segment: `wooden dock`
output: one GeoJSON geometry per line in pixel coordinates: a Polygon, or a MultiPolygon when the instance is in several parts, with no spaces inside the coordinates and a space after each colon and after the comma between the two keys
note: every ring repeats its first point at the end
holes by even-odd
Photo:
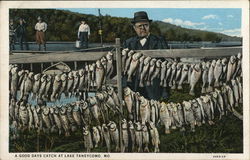
{"type": "MultiPolygon", "coordinates": [[[[37,52],[29,53],[15,53],[12,55],[10,55],[10,63],[13,64],[38,63],[57,62],[61,62],[59,61],[65,62],[86,61],[90,62],[91,61],[95,61],[99,59],[103,56],[107,54],[107,51],[103,52],[60,52],[40,53],[42,52],[36,53],[37,52]]],[[[155,57],[169,58],[168,57],[174,58],[178,57],[183,58],[206,58],[223,57],[228,56],[235,55],[240,52],[242,53],[242,47],[223,47],[219,48],[213,48],[191,49],[179,49],[157,50],[144,50],[138,51],[148,56],[155,57]]]]}

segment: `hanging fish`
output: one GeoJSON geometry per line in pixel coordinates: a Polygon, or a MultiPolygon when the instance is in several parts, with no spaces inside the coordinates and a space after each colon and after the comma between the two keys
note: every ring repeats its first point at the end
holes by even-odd
{"type": "Polygon", "coordinates": [[[197,126],[201,126],[204,118],[203,116],[203,114],[204,116],[203,111],[196,99],[193,99],[191,102],[192,104],[191,108],[192,106],[193,114],[195,119],[195,123],[197,126]]]}
{"type": "Polygon", "coordinates": [[[64,95],[67,94],[67,78],[68,80],[67,74],[63,73],[60,78],[61,78],[61,85],[60,90],[58,94],[58,99],[60,100],[62,93],[64,93],[64,95]]]}
{"type": "Polygon", "coordinates": [[[127,73],[129,69],[129,67],[131,64],[132,57],[135,52],[132,50],[131,50],[127,53],[127,57],[125,63],[124,70],[124,74],[128,74],[127,73]]]}
{"type": "Polygon", "coordinates": [[[214,87],[219,87],[220,85],[221,78],[223,67],[221,63],[221,61],[219,58],[216,62],[216,64],[214,70],[214,79],[215,77],[214,87]]]}
{"type": "Polygon", "coordinates": [[[159,133],[153,122],[150,122],[149,125],[149,129],[151,138],[151,142],[154,147],[154,151],[155,153],[160,152],[160,151],[159,147],[160,143],[159,133]]]}
{"type": "Polygon", "coordinates": [[[124,99],[125,105],[127,109],[128,113],[128,118],[131,120],[134,118],[133,115],[132,111],[133,112],[134,103],[134,99],[131,89],[128,87],[127,87],[123,89],[124,91],[124,99]]]}
{"type": "Polygon", "coordinates": [[[237,66],[232,78],[233,79],[237,78],[236,77],[241,75],[242,71],[242,55],[243,54],[239,53],[237,55],[237,66]]]}
{"type": "Polygon", "coordinates": [[[158,61],[154,58],[150,61],[149,66],[149,70],[148,75],[146,81],[147,79],[147,81],[146,85],[149,86],[151,85],[151,78],[155,70],[156,65],[156,61],[158,61]]]}
{"type": "Polygon", "coordinates": [[[114,121],[110,121],[108,125],[107,125],[109,128],[110,135],[111,139],[115,145],[115,150],[117,153],[120,149],[119,136],[119,132],[117,127],[114,121]]]}
{"type": "Polygon", "coordinates": [[[29,114],[25,103],[23,102],[20,103],[19,112],[19,114],[20,118],[19,116],[20,127],[23,131],[24,130],[28,128],[29,116],[29,114]]]}
{"type": "Polygon", "coordinates": [[[79,73],[80,72],[76,71],[74,73],[74,79],[73,90],[72,88],[74,95],[75,96],[79,96],[79,84],[80,78],[79,73]]]}
{"type": "Polygon", "coordinates": [[[128,127],[128,125],[126,119],[123,119],[121,123],[123,124],[121,124],[122,132],[122,147],[121,151],[123,152],[127,152],[128,151],[129,143],[128,127]]]}
{"type": "Polygon", "coordinates": [[[81,102],[80,101],[76,101],[73,105],[72,103],[73,109],[72,107],[72,112],[73,118],[76,123],[78,127],[79,129],[81,125],[82,127],[82,118],[80,110],[80,104],[81,102]]]}
{"type": "Polygon", "coordinates": [[[64,128],[65,134],[66,137],[70,136],[70,129],[69,126],[70,128],[70,123],[67,116],[67,111],[66,107],[62,107],[61,105],[60,112],[60,116],[63,128],[64,128]]]}
{"type": "Polygon", "coordinates": [[[162,61],[159,59],[156,61],[155,67],[155,71],[154,71],[152,76],[151,77],[150,81],[150,85],[153,85],[153,80],[158,77],[160,76],[161,68],[162,61]]]}
{"type": "Polygon", "coordinates": [[[190,81],[190,90],[189,94],[191,95],[195,95],[194,90],[195,86],[199,80],[201,76],[201,71],[200,64],[197,64],[193,67],[190,81]]]}
{"type": "Polygon", "coordinates": [[[173,63],[172,62],[168,62],[167,66],[167,70],[164,78],[163,87],[166,87],[170,85],[168,83],[167,85],[168,81],[170,83],[171,76],[172,74],[172,67],[173,63]]]}
{"type": "Polygon", "coordinates": [[[18,72],[18,67],[13,67],[11,70],[11,74],[10,78],[11,76],[10,82],[11,80],[10,85],[10,91],[11,97],[15,99],[16,101],[17,97],[18,83],[19,79],[18,72]]]}
{"type": "Polygon", "coordinates": [[[165,128],[165,134],[169,134],[170,133],[170,129],[169,128],[171,124],[171,119],[168,111],[167,106],[164,102],[161,103],[160,112],[160,121],[164,124],[165,128]]]}
{"type": "Polygon", "coordinates": [[[107,152],[110,152],[111,150],[111,142],[109,130],[106,124],[102,124],[102,130],[105,142],[107,148],[107,152]]]}
{"type": "Polygon", "coordinates": [[[32,98],[34,101],[37,97],[38,98],[39,91],[41,84],[41,75],[39,72],[38,74],[34,75],[34,83],[32,91],[33,95],[32,94],[32,98]]]}
{"type": "Polygon", "coordinates": [[[185,80],[186,78],[187,80],[188,73],[188,69],[189,71],[188,66],[188,65],[184,63],[183,66],[182,70],[181,75],[180,81],[179,81],[177,89],[181,90],[182,89],[183,89],[182,85],[185,80]]]}
{"type": "Polygon", "coordinates": [[[96,74],[95,72],[96,78],[97,90],[100,90],[103,83],[105,72],[104,68],[100,61],[98,60],[96,63],[96,74]]]}
{"type": "Polygon", "coordinates": [[[90,152],[93,147],[92,137],[90,131],[89,132],[89,127],[87,126],[85,127],[83,127],[83,136],[84,142],[83,140],[84,144],[85,149],[86,147],[86,152],[90,152]]]}
{"type": "Polygon", "coordinates": [[[107,64],[106,75],[107,79],[110,80],[111,76],[113,73],[114,68],[113,65],[113,53],[112,52],[108,52],[108,54],[106,56],[107,60],[107,64]]]}
{"type": "Polygon", "coordinates": [[[192,108],[192,105],[190,101],[184,101],[182,102],[183,106],[184,118],[187,125],[188,123],[191,127],[191,131],[194,132],[195,132],[195,120],[192,108]]]}
{"type": "Polygon", "coordinates": [[[143,138],[142,139],[144,148],[143,151],[145,152],[149,152],[149,146],[148,148],[149,144],[149,134],[148,129],[146,125],[143,125],[142,128],[142,136],[143,138]]]}
{"type": "Polygon", "coordinates": [[[34,122],[33,113],[31,109],[31,105],[29,104],[27,104],[28,115],[29,119],[29,128],[28,126],[29,131],[30,131],[35,128],[34,126],[34,122]]]}
{"type": "Polygon", "coordinates": [[[178,117],[180,121],[178,122],[180,122],[180,126],[181,130],[179,131],[185,131],[184,124],[185,126],[185,120],[183,108],[181,104],[179,103],[176,104],[178,117]]]}
{"type": "Polygon", "coordinates": [[[52,102],[57,101],[55,100],[59,98],[59,93],[62,85],[61,76],[59,73],[58,75],[56,75],[53,82],[52,91],[51,98],[50,98],[52,102]]]}
{"type": "Polygon", "coordinates": [[[168,86],[172,88],[170,89],[175,89],[174,82],[175,84],[174,79],[175,75],[176,77],[176,70],[177,72],[176,66],[177,68],[177,62],[173,62],[171,66],[171,71],[172,69],[171,74],[169,82],[169,85],[168,86]]]}
{"type": "Polygon", "coordinates": [[[94,147],[97,148],[99,143],[100,143],[101,136],[100,135],[98,128],[94,126],[92,129],[93,131],[93,137],[94,147]]]}
{"type": "Polygon", "coordinates": [[[216,64],[216,60],[213,60],[210,66],[208,73],[208,85],[207,92],[212,92],[213,90],[214,79],[215,79],[214,75],[214,71],[216,64]]]}
{"type": "Polygon", "coordinates": [[[228,82],[229,83],[233,77],[233,75],[236,70],[236,57],[235,56],[231,56],[229,62],[228,61],[227,71],[226,82],[228,82]]]}
{"type": "Polygon", "coordinates": [[[149,68],[151,59],[150,57],[146,57],[144,60],[144,63],[143,61],[144,65],[142,71],[140,74],[141,74],[140,79],[139,87],[140,85],[140,87],[144,87],[144,82],[146,78],[149,68]]]}
{"type": "Polygon", "coordinates": [[[210,62],[209,61],[207,62],[202,62],[202,83],[203,81],[201,93],[203,93],[203,94],[207,92],[206,90],[208,81],[208,74],[210,66],[210,62]]]}
{"type": "Polygon", "coordinates": [[[52,83],[52,76],[48,75],[47,74],[46,81],[47,81],[46,84],[45,91],[42,97],[43,100],[45,101],[49,101],[50,99],[50,97],[49,96],[52,83]]]}
{"type": "Polygon", "coordinates": [[[139,58],[143,55],[140,53],[135,53],[132,57],[131,63],[127,72],[128,77],[127,80],[128,82],[132,82],[132,77],[135,73],[135,72],[137,69],[139,65],[139,58]]]}
{"type": "Polygon", "coordinates": [[[135,139],[137,150],[137,152],[143,152],[142,146],[143,142],[142,129],[141,123],[140,122],[136,122],[135,125],[136,126],[135,129],[136,127],[135,132],[135,139]]]}
{"type": "Polygon", "coordinates": [[[166,61],[166,60],[162,62],[161,65],[160,77],[161,83],[160,81],[160,86],[164,86],[166,71],[167,71],[167,67],[168,61],[166,61]]]}
{"type": "Polygon", "coordinates": [[[139,108],[141,119],[141,125],[145,125],[147,121],[148,123],[150,120],[150,105],[148,100],[141,96],[140,99],[140,108],[139,108]]]}
{"type": "Polygon", "coordinates": [[[48,107],[44,106],[42,106],[42,118],[44,123],[46,127],[47,128],[43,128],[45,129],[45,133],[49,132],[49,131],[51,128],[52,127],[51,124],[49,116],[50,109],[48,107]]]}
{"type": "Polygon", "coordinates": [[[122,65],[122,70],[125,75],[125,67],[127,56],[127,54],[129,50],[128,48],[124,49],[122,51],[122,59],[121,57],[122,65]]]}
{"type": "Polygon", "coordinates": [[[135,152],[135,146],[136,142],[135,131],[134,125],[132,121],[130,121],[128,122],[129,126],[129,134],[131,146],[131,151],[134,152],[135,152]]]}

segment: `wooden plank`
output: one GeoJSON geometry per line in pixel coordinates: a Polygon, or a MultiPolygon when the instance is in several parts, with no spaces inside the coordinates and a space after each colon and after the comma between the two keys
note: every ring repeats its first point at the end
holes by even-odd
{"type": "MultiPolygon", "coordinates": [[[[103,56],[107,54],[107,52],[78,52],[64,53],[60,53],[54,52],[56,53],[42,54],[33,54],[17,53],[13,55],[10,55],[10,62],[11,64],[28,63],[32,63],[53,62],[57,62],[64,61],[62,62],[84,61],[95,61],[99,59],[103,56]]],[[[177,57],[187,57],[185,58],[194,57],[221,57],[234,55],[240,52],[242,53],[242,47],[221,47],[219,48],[213,48],[191,49],[178,49],[156,50],[138,50],[138,52],[140,52],[148,56],[155,57],[161,57],[165,58],[170,57],[174,58],[177,57]]]]}

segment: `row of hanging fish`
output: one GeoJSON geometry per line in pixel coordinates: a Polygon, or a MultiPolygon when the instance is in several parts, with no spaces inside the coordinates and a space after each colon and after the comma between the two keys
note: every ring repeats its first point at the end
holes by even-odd
{"type": "Polygon", "coordinates": [[[178,103],[172,103],[174,102],[167,103],[161,102],[154,100],[147,100],[137,92],[133,92],[130,88],[124,88],[124,99],[125,105],[127,109],[129,120],[135,116],[136,121],[140,121],[143,125],[147,122],[153,122],[157,126],[159,123],[164,125],[166,134],[170,133],[170,128],[174,129],[179,128],[182,130],[185,130],[184,126],[189,125],[191,126],[191,130],[194,131],[195,129],[195,125],[199,126],[206,122],[211,125],[214,124],[214,120],[215,114],[219,115],[219,119],[229,112],[231,112],[235,115],[242,120],[242,116],[235,110],[239,105],[243,103],[243,97],[242,82],[241,77],[236,77],[236,80],[231,80],[231,83],[228,85],[224,83],[220,88],[216,88],[214,91],[201,96],[195,99],[178,103]]]}
{"type": "Polygon", "coordinates": [[[10,94],[12,98],[17,99],[17,91],[20,90],[20,99],[28,101],[27,100],[32,93],[32,98],[37,100],[44,101],[54,101],[59,100],[62,94],[64,94],[67,96],[82,96],[84,91],[89,91],[91,87],[96,87],[98,91],[104,83],[106,79],[110,79],[110,77],[113,72],[113,53],[108,52],[108,54],[100,59],[96,61],[96,63],[89,64],[79,70],[73,71],[66,73],[54,75],[43,74],[41,73],[35,74],[27,70],[21,70],[15,65],[10,65],[10,94]]]}
{"type": "MultiPolygon", "coordinates": [[[[169,86],[172,89],[182,89],[182,85],[186,83],[190,85],[190,94],[194,96],[194,88],[198,81],[202,80],[202,86],[201,93],[213,92],[214,87],[219,87],[225,82],[229,82],[236,77],[242,75],[242,56],[240,52],[236,57],[234,55],[229,58],[224,58],[195,64],[196,63],[186,63],[178,62],[171,60],[164,60],[153,58],[143,55],[143,53],[132,51],[134,50],[122,49],[122,63],[123,73],[127,78],[128,83],[132,81],[133,77],[138,76],[137,78],[139,82],[139,87],[149,86],[153,85],[154,79],[158,78],[160,81],[160,86],[165,87],[169,86]]],[[[136,83],[134,79],[133,81],[135,83],[136,83]]]]}

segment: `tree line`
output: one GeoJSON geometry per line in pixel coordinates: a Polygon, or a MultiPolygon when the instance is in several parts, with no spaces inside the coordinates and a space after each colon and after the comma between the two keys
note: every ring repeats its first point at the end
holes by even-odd
{"type": "MultiPolygon", "coordinates": [[[[35,41],[35,31],[34,27],[37,22],[37,17],[41,16],[48,25],[48,29],[46,33],[46,37],[47,41],[75,41],[77,38],[77,34],[78,28],[82,19],[86,19],[86,20],[90,27],[91,31],[90,42],[95,43],[100,42],[100,36],[98,30],[100,29],[99,22],[101,22],[103,38],[103,42],[107,43],[110,42],[114,42],[115,38],[119,37],[123,41],[130,37],[135,36],[135,34],[129,18],[113,17],[109,15],[105,15],[100,17],[94,15],[88,14],[82,14],[68,11],[64,10],[50,9],[10,9],[10,16],[14,21],[16,26],[18,23],[18,19],[23,18],[27,23],[27,41],[35,41]]],[[[241,39],[237,37],[232,37],[225,35],[211,32],[196,30],[188,29],[177,26],[171,24],[158,21],[153,21],[151,25],[151,30],[152,34],[154,34],[165,37],[166,41],[179,41],[184,42],[188,41],[191,42],[208,41],[217,42],[231,40],[235,40],[237,41],[241,39]]]]}

